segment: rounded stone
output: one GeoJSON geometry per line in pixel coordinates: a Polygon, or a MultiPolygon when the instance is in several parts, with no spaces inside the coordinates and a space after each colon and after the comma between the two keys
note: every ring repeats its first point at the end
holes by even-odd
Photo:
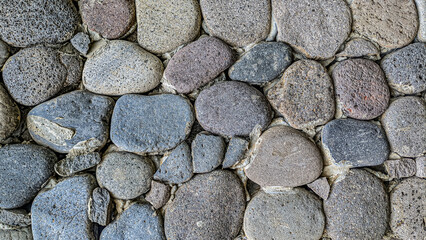
{"type": "Polygon", "coordinates": [[[426,151],[426,104],[421,98],[415,97],[402,97],[391,103],[389,107],[383,115],[381,119],[382,124],[385,131],[391,147],[391,150],[404,157],[415,157],[423,155],[426,151]]]}
{"type": "Polygon", "coordinates": [[[295,188],[291,190],[277,193],[266,193],[261,191],[255,195],[249,203],[245,212],[244,219],[244,232],[249,240],[273,239],[276,240],[299,239],[310,240],[316,240],[321,239],[325,224],[325,218],[322,209],[322,202],[313,194],[301,188],[295,188]]]}
{"type": "Polygon", "coordinates": [[[283,115],[289,124],[294,128],[301,129],[313,128],[319,125],[323,125],[329,121],[334,117],[335,107],[334,93],[332,80],[327,73],[325,68],[318,62],[310,60],[301,60],[294,63],[286,69],[281,80],[269,90],[266,95],[269,101],[274,108],[283,115]]]}
{"type": "Polygon", "coordinates": [[[127,33],[136,22],[135,7],[134,1],[126,0],[104,0],[100,1],[96,0],[83,0],[79,2],[80,10],[83,22],[91,30],[98,33],[103,37],[109,39],[113,39],[118,38],[127,33]]]}
{"type": "Polygon", "coordinates": [[[249,179],[263,187],[272,187],[276,186],[289,187],[301,186],[310,183],[319,177],[322,171],[323,163],[320,151],[315,144],[302,133],[288,126],[276,126],[268,129],[262,134],[256,143],[252,158],[251,164],[244,170],[249,179]]]}
{"type": "Polygon", "coordinates": [[[271,5],[269,0],[235,0],[231,1],[227,0],[201,0],[200,3],[203,16],[207,29],[210,34],[219,38],[231,45],[241,47],[257,42],[266,38],[268,35],[270,29],[271,13],[271,5]]]}
{"type": "Polygon", "coordinates": [[[415,94],[426,90],[426,43],[414,43],[389,54],[384,57],[381,62],[381,66],[386,76],[390,87],[400,92],[407,94],[415,94]]]}
{"type": "Polygon", "coordinates": [[[52,43],[52,44],[64,42],[68,40],[72,37],[74,32],[77,27],[79,16],[72,2],[68,0],[34,0],[30,1],[24,0],[0,0],[0,39],[15,47],[25,47],[41,43],[52,43]]]}
{"type": "Polygon", "coordinates": [[[332,75],[334,82],[336,96],[341,109],[346,116],[357,119],[364,120],[368,120],[373,119],[379,116],[385,111],[388,106],[390,97],[390,92],[383,72],[379,65],[373,61],[365,59],[350,59],[339,63],[333,70],[332,75]]]}
{"type": "Polygon", "coordinates": [[[353,31],[358,34],[378,43],[383,48],[391,49],[403,47],[411,42],[417,34],[418,24],[419,26],[416,6],[413,0],[353,0],[350,6],[353,18],[353,31]]]}
{"type": "Polygon", "coordinates": [[[339,48],[345,41],[351,31],[351,12],[344,0],[294,0],[292,1],[272,0],[273,14],[276,20],[278,31],[277,40],[289,43],[292,47],[301,52],[309,58],[318,59],[325,59],[333,57],[339,48]]]}
{"type": "Polygon", "coordinates": [[[35,197],[42,186],[54,173],[53,167],[57,159],[55,154],[51,151],[41,146],[30,144],[12,144],[0,148],[0,182],[2,183],[0,186],[0,207],[5,209],[18,208],[29,202],[35,197]]]}
{"type": "Polygon", "coordinates": [[[106,188],[111,193],[114,198],[123,199],[133,199],[148,191],[150,188],[151,181],[155,170],[153,163],[147,158],[132,153],[122,152],[112,152],[104,156],[102,162],[97,166],[96,173],[97,180],[100,186],[106,188]]]}
{"type": "Polygon", "coordinates": [[[202,91],[195,102],[196,117],[198,121],[204,129],[213,133],[228,136],[248,136],[256,125],[260,125],[263,129],[267,127],[271,120],[272,116],[272,112],[269,104],[264,95],[256,89],[244,83],[235,81],[224,81],[202,91]]]}
{"type": "Polygon", "coordinates": [[[20,122],[20,111],[18,106],[9,95],[5,88],[1,85],[0,86],[0,141],[2,141],[9,137],[15,130],[18,126],[20,122]]]}
{"type": "Polygon", "coordinates": [[[137,0],[136,4],[138,23],[138,43],[145,49],[156,54],[160,54],[171,51],[182,45],[191,41],[199,34],[201,23],[201,14],[199,4],[197,0],[182,0],[178,1],[160,0],[137,0]]]}
{"type": "Polygon", "coordinates": [[[326,229],[329,236],[333,239],[364,239],[369,240],[382,239],[385,233],[387,226],[389,210],[389,203],[388,196],[380,179],[365,170],[351,170],[347,175],[338,180],[332,185],[330,194],[327,200],[324,200],[324,210],[327,221],[326,229]]]}
{"type": "Polygon", "coordinates": [[[204,37],[188,45],[176,53],[171,59],[168,64],[164,74],[167,81],[178,93],[188,93],[206,84],[211,81],[230,66],[234,61],[233,51],[227,45],[217,38],[211,37],[204,37]]]}
{"type": "Polygon", "coordinates": [[[236,175],[229,171],[223,170],[219,170],[208,173],[199,174],[183,185],[176,191],[174,200],[168,206],[165,213],[165,231],[167,239],[201,239],[205,240],[228,239],[233,239],[239,232],[242,225],[243,217],[245,206],[245,193],[241,181],[236,175]]]}
{"type": "Polygon", "coordinates": [[[115,40],[109,42],[90,57],[86,61],[83,72],[83,83],[87,90],[96,93],[106,95],[122,95],[130,93],[142,93],[147,92],[155,88],[160,82],[163,72],[163,65],[160,59],[140,47],[136,44],[131,42],[120,40],[115,40]]]}
{"type": "Polygon", "coordinates": [[[0,69],[1,69],[6,61],[9,57],[10,53],[9,52],[9,48],[7,44],[1,40],[0,41],[0,69]]]}

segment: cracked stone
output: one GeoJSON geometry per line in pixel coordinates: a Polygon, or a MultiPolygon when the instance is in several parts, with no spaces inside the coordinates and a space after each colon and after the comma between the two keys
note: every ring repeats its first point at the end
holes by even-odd
{"type": "Polygon", "coordinates": [[[92,152],[94,153],[88,153],[86,154],[69,157],[66,158],[60,161],[55,164],[55,172],[59,175],[63,177],[66,177],[93,167],[100,163],[101,159],[100,154],[96,152],[92,152]]]}
{"type": "Polygon", "coordinates": [[[103,188],[98,187],[93,190],[91,198],[89,202],[89,218],[91,221],[96,223],[102,226],[105,226],[109,224],[111,217],[111,213],[113,204],[108,190],[103,188]]]}

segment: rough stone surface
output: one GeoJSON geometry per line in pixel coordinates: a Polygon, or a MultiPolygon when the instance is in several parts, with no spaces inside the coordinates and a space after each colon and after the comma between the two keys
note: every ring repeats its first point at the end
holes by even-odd
{"type": "Polygon", "coordinates": [[[241,138],[235,137],[234,137],[230,139],[225,155],[224,162],[223,160],[222,167],[225,168],[229,168],[231,167],[243,159],[248,149],[249,142],[246,140],[241,138]]]}
{"type": "Polygon", "coordinates": [[[27,145],[23,144],[13,144],[0,148],[0,203],[0,208],[6,209],[17,208],[22,206],[32,200],[41,188],[47,181],[54,172],[53,167],[57,159],[55,154],[51,151],[43,147],[31,144],[27,145]]]}
{"type": "Polygon", "coordinates": [[[0,239],[5,240],[33,240],[33,236],[32,234],[31,227],[23,227],[25,228],[11,229],[0,229],[0,239]]]}
{"type": "Polygon", "coordinates": [[[390,224],[392,230],[400,239],[422,239],[426,234],[426,230],[424,220],[426,217],[426,209],[425,205],[426,201],[426,180],[414,177],[404,180],[394,188],[390,194],[391,209],[390,224]]]}
{"type": "Polygon", "coordinates": [[[228,239],[233,239],[238,233],[242,225],[243,217],[245,206],[245,193],[241,182],[237,176],[230,171],[222,170],[218,170],[209,173],[199,174],[183,185],[176,191],[174,201],[167,207],[165,215],[165,231],[167,239],[201,239],[205,240],[228,239]]]}
{"type": "Polygon", "coordinates": [[[8,210],[0,209],[0,223],[8,226],[15,227],[25,227],[31,225],[31,216],[24,211],[25,210],[8,210]]]}
{"type": "Polygon", "coordinates": [[[193,175],[193,167],[191,155],[191,151],[187,143],[183,142],[170,152],[165,154],[162,160],[162,162],[156,173],[154,175],[154,179],[162,181],[167,183],[174,184],[179,184],[189,180],[193,175]]]}
{"type": "Polygon", "coordinates": [[[426,42],[426,2],[423,0],[414,0],[416,4],[418,12],[419,18],[419,28],[418,32],[417,37],[419,41],[426,42]]]}
{"type": "Polygon", "coordinates": [[[417,177],[426,178],[426,157],[424,156],[416,158],[416,175],[417,177]]]}
{"type": "Polygon", "coordinates": [[[234,61],[233,51],[227,45],[217,38],[211,37],[204,37],[194,42],[193,42],[180,50],[172,57],[168,64],[164,74],[167,81],[178,93],[188,93],[208,83],[229,67],[234,61]]]}
{"type": "Polygon", "coordinates": [[[339,48],[347,38],[351,30],[351,13],[349,8],[343,0],[295,0],[291,1],[277,0],[272,0],[273,14],[276,20],[278,31],[277,40],[288,43],[294,48],[301,52],[309,58],[320,59],[332,58],[339,48]]]}
{"type": "Polygon", "coordinates": [[[109,223],[111,216],[112,204],[112,200],[110,196],[110,194],[108,190],[103,188],[98,187],[93,190],[91,198],[89,204],[89,214],[88,216],[91,221],[103,226],[105,226],[109,223]]]}
{"type": "Polygon", "coordinates": [[[132,205],[127,209],[113,222],[106,227],[101,233],[100,240],[132,240],[136,239],[153,240],[164,240],[164,233],[162,219],[161,214],[158,213],[148,204],[137,203],[132,205]]]}
{"type": "Polygon", "coordinates": [[[88,204],[92,191],[96,186],[96,181],[93,176],[86,174],[68,178],[58,184],[53,188],[47,191],[40,193],[35,199],[31,207],[32,217],[32,231],[35,239],[73,239],[77,240],[90,239],[94,239],[92,228],[92,224],[88,217],[88,204]]]}
{"type": "Polygon", "coordinates": [[[379,116],[385,111],[388,106],[390,96],[390,92],[383,72],[379,65],[370,60],[364,59],[350,59],[339,63],[334,69],[332,73],[335,89],[337,99],[340,103],[340,107],[344,114],[349,117],[362,120],[368,120],[373,119],[379,116]]]}
{"type": "Polygon", "coordinates": [[[0,69],[1,69],[8,58],[10,54],[9,52],[9,48],[7,44],[1,40],[0,41],[0,69]]]}
{"type": "Polygon", "coordinates": [[[225,152],[225,143],[223,139],[219,136],[211,135],[204,133],[198,133],[191,145],[194,173],[203,173],[212,171],[216,168],[222,163],[225,152]]]}
{"type": "Polygon", "coordinates": [[[294,239],[315,240],[320,239],[323,233],[325,223],[325,219],[322,210],[322,203],[315,195],[301,188],[294,188],[296,189],[278,193],[266,193],[262,191],[255,195],[248,205],[244,217],[244,230],[249,240],[271,239],[280,240],[294,239]]]}
{"type": "Polygon", "coordinates": [[[236,0],[232,1],[224,0],[201,0],[200,3],[203,16],[205,23],[210,34],[219,38],[232,45],[241,47],[265,39],[268,35],[270,27],[271,15],[271,5],[269,0],[236,0]]]}
{"type": "Polygon", "coordinates": [[[332,162],[338,165],[346,165],[352,167],[363,167],[380,165],[386,160],[389,154],[389,147],[385,133],[382,128],[373,123],[351,119],[338,119],[326,124],[322,131],[322,144],[332,162]]]}
{"type": "Polygon", "coordinates": [[[269,104],[264,95],[256,89],[244,83],[235,81],[224,81],[202,91],[195,102],[196,115],[198,121],[204,129],[213,133],[228,136],[248,136],[256,125],[260,125],[264,129],[270,123],[272,116],[272,112],[269,104]]]}
{"type": "Polygon", "coordinates": [[[132,153],[122,152],[113,152],[105,155],[102,162],[97,166],[96,173],[97,179],[100,186],[106,188],[114,198],[123,199],[133,199],[148,191],[150,187],[151,182],[155,169],[153,164],[149,158],[143,157],[132,153]]]}
{"type": "Polygon", "coordinates": [[[178,1],[160,0],[137,0],[136,2],[138,23],[138,42],[143,48],[151,52],[159,54],[171,51],[183,44],[185,44],[191,41],[198,35],[201,24],[201,15],[199,3],[195,0],[182,0],[178,1]]]}
{"type": "Polygon", "coordinates": [[[72,37],[74,32],[77,27],[79,17],[77,12],[71,1],[65,0],[35,0],[31,1],[23,0],[0,0],[0,38],[9,44],[15,47],[25,47],[41,43],[59,43],[67,41],[72,37]]]}
{"type": "Polygon", "coordinates": [[[92,92],[105,95],[121,95],[131,93],[143,93],[151,90],[159,84],[163,73],[163,64],[158,58],[140,47],[135,43],[121,40],[116,40],[109,42],[98,50],[86,61],[83,72],[83,82],[85,87],[92,92]]]}
{"type": "Polygon", "coordinates": [[[326,177],[322,177],[320,178],[319,178],[313,182],[306,185],[310,188],[310,189],[320,197],[325,200],[328,198],[330,190],[330,186],[328,182],[326,177]]]}
{"type": "Polygon", "coordinates": [[[405,178],[413,176],[416,174],[416,162],[412,159],[401,159],[399,160],[388,160],[384,162],[384,165],[387,171],[390,178],[405,178]]]}
{"type": "Polygon", "coordinates": [[[273,186],[294,187],[307,184],[318,178],[322,171],[323,164],[321,154],[319,150],[314,143],[300,132],[288,126],[276,126],[269,129],[262,134],[256,143],[252,161],[250,165],[245,170],[247,177],[263,187],[273,186]]]}
{"type": "Polygon", "coordinates": [[[400,92],[407,94],[414,94],[426,90],[426,43],[414,43],[389,54],[384,57],[381,62],[381,66],[385,74],[390,87],[400,92]]]}
{"type": "Polygon", "coordinates": [[[413,0],[353,0],[350,5],[352,11],[353,21],[352,27],[354,32],[378,43],[381,47],[390,49],[403,47],[411,42],[416,36],[418,27],[417,10],[413,0]]]}
{"type": "Polygon", "coordinates": [[[373,56],[377,56],[381,53],[380,52],[374,44],[367,40],[360,38],[355,38],[346,43],[344,50],[336,55],[336,56],[341,57],[354,57],[373,56]]]}
{"type": "Polygon", "coordinates": [[[391,150],[404,157],[416,157],[426,153],[426,104],[421,98],[413,97],[404,97],[398,99],[391,103],[389,107],[383,115],[381,121],[385,131],[391,147],[391,150]]]}
{"type": "Polygon", "coordinates": [[[171,189],[169,186],[157,181],[152,181],[151,183],[151,187],[150,191],[146,194],[145,199],[152,204],[154,208],[158,209],[162,207],[166,204],[169,199],[171,195],[170,193],[171,189]]]}
{"type": "Polygon", "coordinates": [[[274,79],[288,67],[292,63],[293,57],[291,48],[286,44],[279,42],[263,42],[257,45],[256,45],[241,57],[229,70],[229,77],[233,80],[241,81],[253,84],[260,84],[265,83],[274,79]]]}
{"type": "Polygon", "coordinates": [[[281,80],[269,90],[266,95],[271,104],[276,110],[282,114],[290,125],[295,128],[300,129],[314,128],[315,126],[322,125],[333,119],[335,110],[335,104],[332,80],[327,73],[325,68],[318,62],[310,60],[302,60],[296,62],[286,69],[281,80]]]}
{"type": "Polygon", "coordinates": [[[20,111],[18,106],[17,105],[9,95],[5,88],[1,85],[0,86],[0,141],[4,140],[5,139],[11,135],[18,126],[20,122],[20,111]]]}
{"type": "Polygon", "coordinates": [[[82,32],[80,32],[75,35],[74,36],[70,41],[74,48],[82,54],[85,55],[88,53],[91,41],[89,36],[86,34],[82,32]]]}
{"type": "Polygon", "coordinates": [[[90,93],[83,91],[75,91],[63,95],[39,105],[31,110],[28,114],[27,119],[27,125],[32,138],[38,143],[49,147],[58,152],[65,153],[76,147],[84,147],[96,149],[103,147],[108,138],[108,131],[111,114],[114,102],[111,98],[90,93]]]}
{"type": "Polygon", "coordinates": [[[130,94],[123,96],[117,100],[114,110],[111,122],[111,138],[112,142],[124,150],[132,152],[154,152],[170,150],[174,148],[186,138],[191,129],[194,119],[192,107],[189,101],[185,98],[177,95],[165,94],[146,96],[130,94]]]}
{"type": "Polygon", "coordinates": [[[328,199],[324,201],[324,210],[327,221],[326,229],[329,236],[333,239],[364,239],[372,240],[381,239],[385,233],[387,226],[389,210],[389,201],[382,182],[376,177],[370,173],[364,170],[351,170],[345,177],[336,181],[332,186],[330,194],[328,199]]]}
{"type": "Polygon", "coordinates": [[[80,172],[93,167],[100,163],[101,159],[100,154],[96,152],[91,152],[93,153],[89,153],[70,157],[68,157],[56,163],[54,168],[56,173],[61,176],[64,177],[70,176],[78,172],[80,172]]]}

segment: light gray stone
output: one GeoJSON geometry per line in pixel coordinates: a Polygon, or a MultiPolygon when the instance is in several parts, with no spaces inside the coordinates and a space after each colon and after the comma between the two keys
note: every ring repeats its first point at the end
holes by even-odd
{"type": "Polygon", "coordinates": [[[418,12],[419,20],[419,28],[418,32],[417,37],[419,41],[426,42],[426,2],[423,0],[414,0],[416,4],[418,12]]]}
{"type": "Polygon", "coordinates": [[[416,175],[417,177],[426,178],[426,158],[425,156],[421,156],[421,157],[416,158],[416,175]]]}
{"type": "Polygon", "coordinates": [[[68,157],[56,163],[54,168],[56,173],[61,176],[64,177],[70,176],[78,172],[80,172],[93,167],[100,163],[101,159],[100,154],[96,152],[91,152],[93,153],[89,153],[70,157],[68,157]]]}
{"type": "Polygon", "coordinates": [[[82,54],[85,55],[88,53],[91,41],[89,36],[86,34],[82,32],[80,32],[75,35],[74,36],[70,41],[74,48],[82,54]]]}
{"type": "Polygon", "coordinates": [[[33,236],[32,234],[31,227],[23,227],[25,228],[11,229],[0,229],[0,239],[5,240],[33,240],[33,236]]]}
{"type": "Polygon", "coordinates": [[[0,209],[0,223],[8,226],[15,227],[26,227],[30,225],[31,225],[31,216],[24,210],[18,209],[14,210],[10,210],[0,209]]]}
{"type": "Polygon", "coordinates": [[[401,178],[405,178],[413,176],[416,174],[416,162],[412,159],[401,159],[399,160],[388,160],[384,162],[384,165],[390,178],[397,178],[397,179],[401,178]]]}
{"type": "Polygon", "coordinates": [[[346,43],[344,50],[336,55],[338,57],[355,57],[374,56],[379,56],[380,52],[374,44],[369,41],[362,38],[355,38],[350,40],[350,41],[346,43]]]}

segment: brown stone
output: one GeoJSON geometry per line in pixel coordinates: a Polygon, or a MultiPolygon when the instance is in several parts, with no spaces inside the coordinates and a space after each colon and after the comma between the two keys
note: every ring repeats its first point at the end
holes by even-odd
{"type": "Polygon", "coordinates": [[[20,121],[20,111],[18,106],[17,105],[9,95],[5,88],[1,85],[0,86],[0,142],[8,137],[9,137],[18,126],[20,121]]]}
{"type": "Polygon", "coordinates": [[[341,57],[354,57],[373,56],[377,56],[381,53],[380,52],[374,44],[367,40],[360,38],[355,38],[346,43],[344,50],[336,55],[336,56],[341,57]]]}
{"type": "Polygon", "coordinates": [[[170,193],[171,188],[169,186],[157,181],[152,180],[154,181],[151,182],[151,187],[150,191],[146,194],[145,199],[152,204],[154,208],[158,209],[162,207],[166,204],[169,199],[171,194],[170,193]]]}
{"type": "Polygon", "coordinates": [[[327,200],[330,190],[330,186],[326,177],[322,177],[306,185],[315,193],[320,197],[325,200],[327,200]]]}

